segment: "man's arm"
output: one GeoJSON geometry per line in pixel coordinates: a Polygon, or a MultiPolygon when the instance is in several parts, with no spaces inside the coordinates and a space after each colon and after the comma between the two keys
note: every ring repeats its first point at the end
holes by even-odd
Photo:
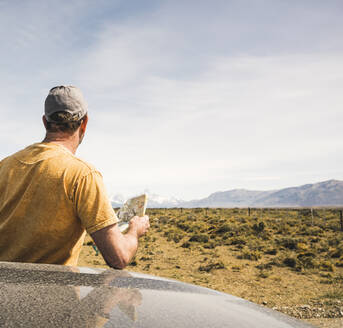
{"type": "Polygon", "coordinates": [[[99,230],[91,234],[91,236],[106,262],[109,266],[118,269],[122,269],[126,267],[136,253],[138,246],[138,239],[146,233],[150,226],[148,215],[143,217],[134,217],[130,222],[129,230],[126,234],[122,234],[119,229],[117,224],[114,224],[99,230]]]}

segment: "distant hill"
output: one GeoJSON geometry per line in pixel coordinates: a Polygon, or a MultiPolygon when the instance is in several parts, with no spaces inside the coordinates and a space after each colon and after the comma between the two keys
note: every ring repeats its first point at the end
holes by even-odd
{"type": "MultiPolygon", "coordinates": [[[[174,198],[163,197],[155,194],[149,194],[148,207],[153,208],[161,208],[182,207],[186,208],[203,207],[300,207],[323,206],[343,206],[343,181],[335,180],[330,180],[322,182],[295,187],[291,187],[277,190],[263,191],[257,191],[242,189],[236,189],[225,191],[221,191],[210,194],[207,198],[189,201],[184,201],[174,198]]],[[[113,207],[120,207],[123,202],[123,197],[114,197],[112,201],[113,207]]]]}
{"type": "Polygon", "coordinates": [[[312,184],[308,184],[297,187],[292,187],[278,190],[266,191],[253,191],[242,189],[237,189],[214,193],[203,199],[185,202],[181,205],[184,207],[253,207],[299,207],[322,206],[343,206],[343,181],[331,180],[312,184]]]}

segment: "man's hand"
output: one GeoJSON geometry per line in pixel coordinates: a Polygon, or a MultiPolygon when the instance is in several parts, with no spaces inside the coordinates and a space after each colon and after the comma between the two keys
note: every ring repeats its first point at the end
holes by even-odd
{"type": "Polygon", "coordinates": [[[128,233],[132,233],[136,234],[137,238],[139,238],[145,234],[146,234],[149,228],[150,228],[149,218],[146,214],[145,216],[141,217],[136,216],[131,219],[129,225],[129,229],[128,233]]]}
{"type": "Polygon", "coordinates": [[[122,234],[119,229],[117,224],[114,224],[92,233],[91,236],[107,264],[111,267],[121,269],[128,265],[135,254],[138,246],[138,239],[146,233],[150,226],[148,216],[139,217],[137,216],[131,219],[128,232],[126,234],[122,234]]]}

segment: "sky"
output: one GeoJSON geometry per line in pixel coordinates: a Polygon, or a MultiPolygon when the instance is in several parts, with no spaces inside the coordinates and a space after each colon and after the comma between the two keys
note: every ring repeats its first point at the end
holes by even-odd
{"type": "Polygon", "coordinates": [[[109,194],[134,195],[146,190],[156,194],[188,200],[206,197],[213,192],[241,188],[256,190],[270,190],[333,179],[343,180],[343,41],[343,0],[218,0],[157,1],[84,0],[36,1],[0,0],[0,110],[1,118],[0,141],[0,159],[44,138],[45,131],[42,122],[45,98],[51,88],[57,85],[77,85],[82,91],[89,107],[89,122],[86,136],[76,155],[93,164],[102,174],[109,194]]]}

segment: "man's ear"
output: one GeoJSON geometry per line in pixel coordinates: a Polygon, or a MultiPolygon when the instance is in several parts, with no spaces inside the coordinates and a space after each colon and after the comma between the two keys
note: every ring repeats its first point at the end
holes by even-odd
{"type": "Polygon", "coordinates": [[[88,122],[88,115],[84,115],[86,116],[84,117],[82,122],[80,126],[80,131],[81,129],[83,133],[85,132],[88,122]]]}
{"type": "Polygon", "coordinates": [[[47,121],[45,115],[43,115],[42,120],[45,127],[47,130],[47,121]]]}
{"type": "Polygon", "coordinates": [[[83,119],[80,126],[78,130],[79,132],[79,143],[80,145],[83,140],[85,133],[88,121],[88,115],[86,115],[83,119]]]}

